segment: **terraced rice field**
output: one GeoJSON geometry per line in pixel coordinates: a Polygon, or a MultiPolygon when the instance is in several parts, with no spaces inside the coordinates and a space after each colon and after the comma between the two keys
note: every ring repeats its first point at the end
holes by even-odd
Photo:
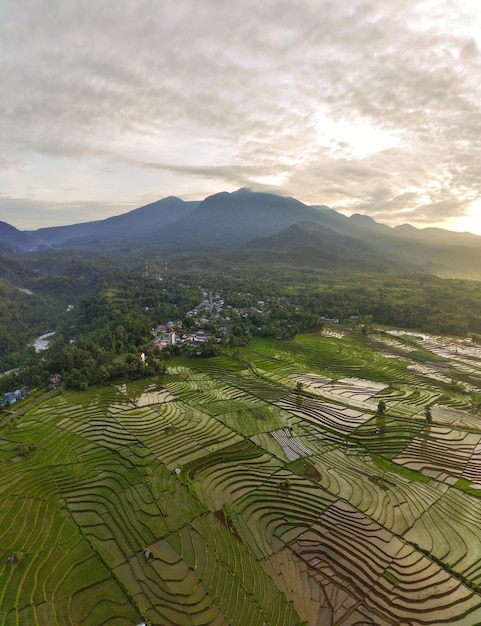
{"type": "MultiPolygon", "coordinates": [[[[258,339],[232,357],[171,360],[167,376],[81,393],[63,392],[24,413],[0,433],[0,626],[129,626],[143,622],[157,626],[259,626],[476,625],[481,623],[481,420],[476,396],[462,389],[455,372],[467,372],[459,351],[449,381],[416,369],[406,349],[401,360],[381,355],[382,350],[392,350],[400,340],[386,339],[379,352],[347,335],[306,335],[287,342],[258,339]],[[379,399],[386,403],[386,415],[377,415],[379,399]],[[426,423],[425,407],[429,406],[433,423],[426,423]]],[[[422,337],[422,347],[445,356],[446,342],[422,337]]],[[[472,367],[474,346],[468,346],[466,367],[472,367]]]]}

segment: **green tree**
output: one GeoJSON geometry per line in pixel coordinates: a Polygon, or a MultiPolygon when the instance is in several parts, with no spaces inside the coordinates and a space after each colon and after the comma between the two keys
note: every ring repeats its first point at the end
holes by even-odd
{"type": "Polygon", "coordinates": [[[431,424],[432,422],[432,415],[431,408],[428,404],[424,409],[426,422],[427,424],[431,424]]]}

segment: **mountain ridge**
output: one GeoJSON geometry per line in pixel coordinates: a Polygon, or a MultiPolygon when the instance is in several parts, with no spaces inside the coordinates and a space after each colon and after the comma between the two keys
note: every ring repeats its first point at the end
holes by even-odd
{"type": "Polygon", "coordinates": [[[242,188],[233,192],[221,192],[207,196],[204,200],[187,202],[175,196],[170,196],[122,214],[101,220],[70,225],[45,228],[32,231],[20,231],[5,223],[0,223],[0,243],[9,252],[45,247],[86,249],[107,251],[115,254],[142,249],[164,250],[166,254],[215,254],[221,251],[244,250],[247,256],[249,250],[273,247],[276,253],[291,252],[295,248],[309,247],[342,259],[358,260],[368,265],[372,260],[376,266],[405,267],[407,271],[429,271],[445,277],[461,277],[481,280],[481,237],[470,233],[460,233],[437,228],[418,229],[408,224],[393,227],[377,222],[369,216],[356,214],[349,217],[323,205],[307,205],[294,198],[242,188]]]}

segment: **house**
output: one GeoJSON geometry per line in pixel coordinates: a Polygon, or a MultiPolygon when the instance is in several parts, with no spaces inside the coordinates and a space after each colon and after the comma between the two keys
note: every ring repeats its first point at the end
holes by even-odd
{"type": "Polygon", "coordinates": [[[17,401],[15,400],[13,392],[6,392],[3,397],[3,401],[5,405],[13,404],[17,401]]]}
{"type": "Polygon", "coordinates": [[[176,333],[173,331],[169,332],[166,332],[164,335],[164,339],[167,341],[168,345],[175,345],[176,343],[176,333]]]}
{"type": "Polygon", "coordinates": [[[168,346],[172,346],[177,344],[177,336],[175,331],[171,331],[169,332],[163,332],[161,338],[153,343],[153,347],[161,350],[168,346]]]}
{"type": "Polygon", "coordinates": [[[9,404],[13,404],[22,398],[22,394],[20,390],[17,390],[12,392],[8,392],[4,394],[4,401],[9,404]]]}
{"type": "Polygon", "coordinates": [[[0,398],[0,405],[3,406],[10,405],[15,403],[27,395],[29,387],[25,386],[20,389],[18,389],[12,392],[6,392],[2,398],[0,398]]]}

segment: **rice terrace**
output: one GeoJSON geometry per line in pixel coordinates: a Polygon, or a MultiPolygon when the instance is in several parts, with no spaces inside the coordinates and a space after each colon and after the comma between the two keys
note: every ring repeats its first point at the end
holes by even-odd
{"type": "Polygon", "coordinates": [[[163,626],[275,626],[434,625],[472,626],[481,622],[481,350],[472,341],[380,331],[368,338],[328,331],[284,341],[255,337],[249,346],[226,350],[214,358],[175,357],[167,362],[167,373],[151,379],[82,392],[60,390],[5,422],[0,433],[0,625],[5,626],[129,626],[141,623],[163,626]]]}

